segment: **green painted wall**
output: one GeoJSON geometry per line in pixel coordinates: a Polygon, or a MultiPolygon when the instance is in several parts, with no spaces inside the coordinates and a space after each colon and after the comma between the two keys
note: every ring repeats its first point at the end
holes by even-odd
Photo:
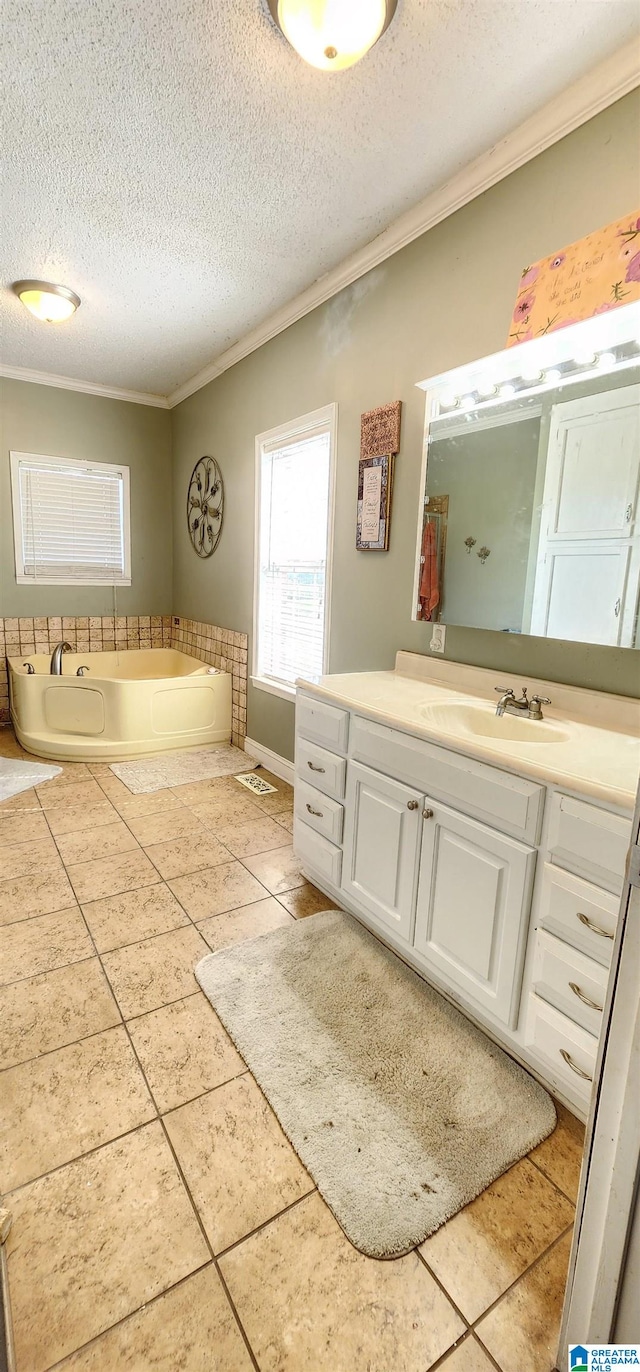
{"type": "Polygon", "coordinates": [[[171,421],[170,411],[46,386],[4,379],[2,383],[0,446],[0,616],[23,616],[109,614],[114,612],[114,589],[106,587],[17,586],[15,575],[9,452],[14,450],[129,465],[130,470],[131,508],[132,586],[116,588],[118,614],[169,614],[172,607],[171,421]]]}
{"type": "MultiPolygon", "coordinates": [[[[533,160],[182,403],[172,412],[174,441],[174,604],[185,615],[252,632],[254,436],[330,401],[338,401],[338,460],[330,666],[333,671],[391,668],[397,648],[428,652],[429,628],[410,621],[424,403],[415,383],[430,375],[503,348],[522,266],[629,212],[637,203],[640,156],[636,136],[640,106],[640,92],[634,92],[533,160]],[[396,398],[403,401],[402,447],[397,461],[390,549],[387,554],[357,554],[354,544],[360,413],[396,398]],[[199,562],[188,546],[183,509],[187,480],[194,461],[208,451],[220,460],[226,480],[225,528],[218,551],[209,562],[199,562]]],[[[632,652],[451,626],[447,633],[447,657],[496,670],[497,680],[519,680],[533,674],[625,694],[637,692],[638,660],[632,652]]],[[[293,756],[293,708],[291,703],[249,688],[249,735],[282,754],[293,756]]]]}

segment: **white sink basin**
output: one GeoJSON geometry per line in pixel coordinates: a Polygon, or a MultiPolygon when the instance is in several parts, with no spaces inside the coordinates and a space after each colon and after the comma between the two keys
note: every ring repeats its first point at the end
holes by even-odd
{"type": "Polygon", "coordinates": [[[425,705],[421,712],[426,720],[448,733],[460,733],[489,738],[496,741],[547,744],[566,742],[570,737],[569,733],[556,724],[546,720],[538,721],[507,714],[498,717],[492,707],[468,702],[425,705]]]}

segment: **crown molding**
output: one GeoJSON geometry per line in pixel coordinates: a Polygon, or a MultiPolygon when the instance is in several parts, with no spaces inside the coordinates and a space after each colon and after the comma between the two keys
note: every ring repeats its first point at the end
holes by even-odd
{"type": "Polygon", "coordinates": [[[367,245],[354,253],[293,299],[169,394],[167,403],[172,408],[408,244],[640,85],[640,66],[637,43],[627,45],[578,80],[507,136],[403,215],[367,245]]]}
{"type": "Polygon", "coordinates": [[[0,364],[0,375],[6,378],[35,384],[44,385],[107,398],[166,409],[170,408],[167,396],[129,390],[24,368],[0,364]]]}

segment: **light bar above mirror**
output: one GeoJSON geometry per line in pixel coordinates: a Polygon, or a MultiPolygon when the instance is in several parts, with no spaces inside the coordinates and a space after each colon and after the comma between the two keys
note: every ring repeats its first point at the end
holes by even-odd
{"type": "Polygon", "coordinates": [[[555,331],[419,382],[417,386],[431,395],[431,423],[456,411],[461,414],[483,410],[513,400],[516,396],[524,398],[587,380],[592,377],[637,366],[640,361],[640,305],[635,303],[608,310],[587,320],[555,331]]]}

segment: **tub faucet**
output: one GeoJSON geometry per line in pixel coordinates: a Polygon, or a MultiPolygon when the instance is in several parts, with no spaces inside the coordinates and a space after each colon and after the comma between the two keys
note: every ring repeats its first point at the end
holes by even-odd
{"type": "Polygon", "coordinates": [[[67,641],[63,641],[54,648],[51,658],[50,669],[50,674],[62,675],[62,653],[73,651],[72,647],[67,641]]]}

